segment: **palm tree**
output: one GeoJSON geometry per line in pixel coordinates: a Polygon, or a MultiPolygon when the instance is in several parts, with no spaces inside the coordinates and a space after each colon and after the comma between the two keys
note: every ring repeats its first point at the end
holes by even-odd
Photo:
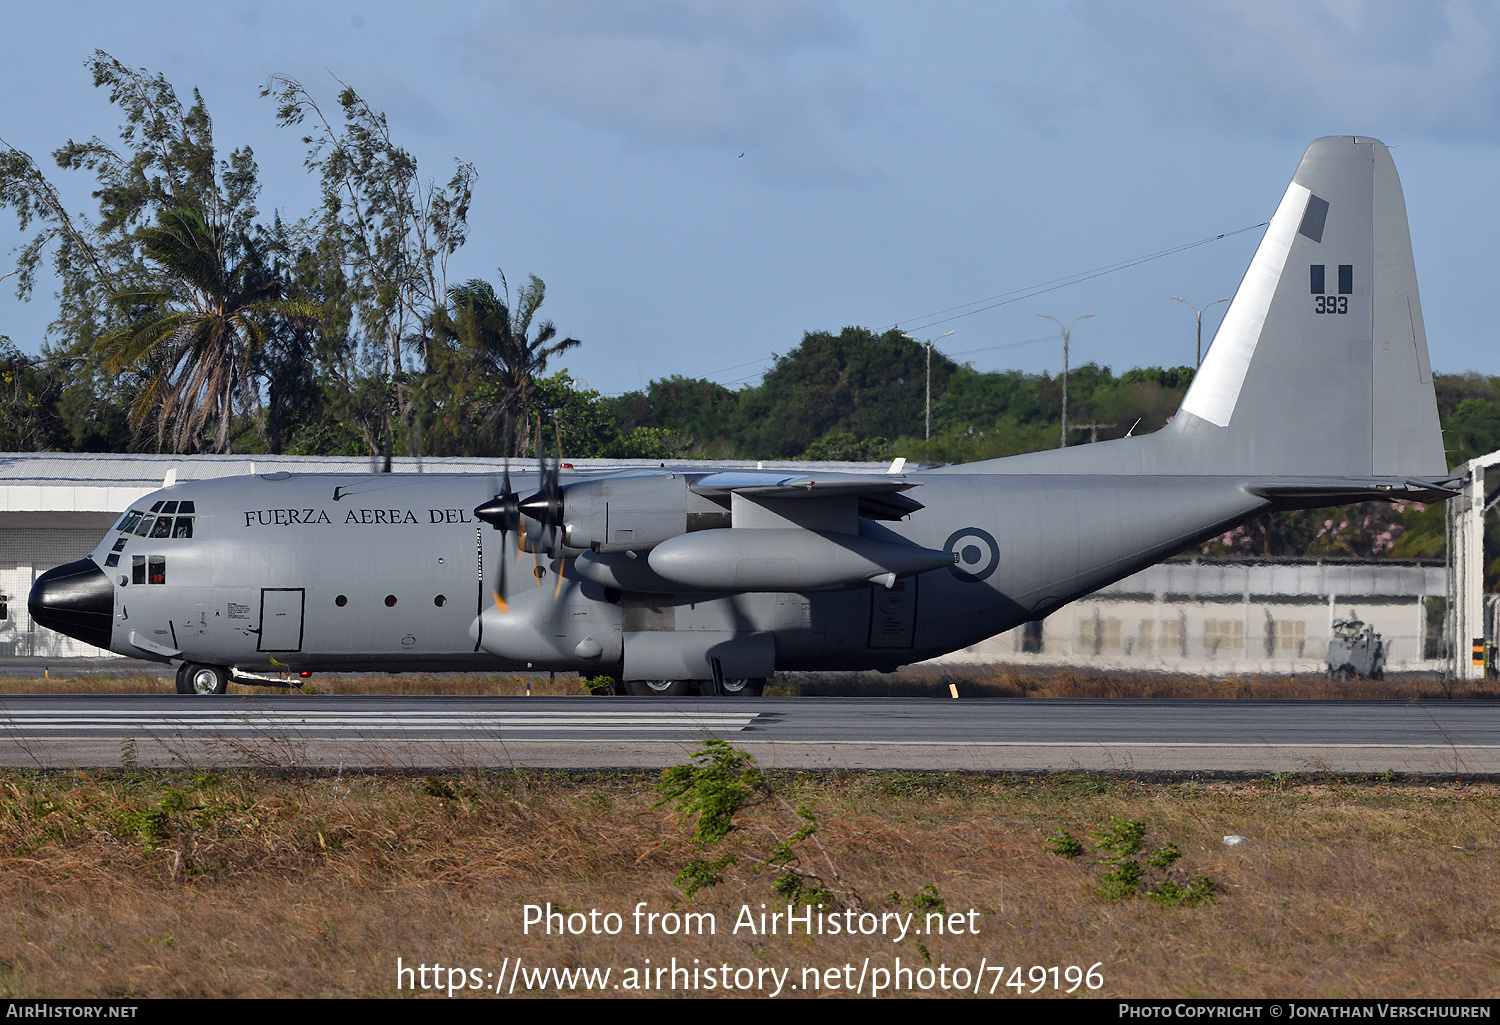
{"type": "Polygon", "coordinates": [[[113,373],[132,370],[145,376],[147,382],[132,408],[132,422],[138,427],[156,412],[159,445],[170,427],[175,452],[201,448],[203,427],[214,423],[213,451],[228,453],[234,412],[252,406],[258,398],[253,369],[257,354],[277,321],[316,324],[317,310],[311,303],[282,299],[282,282],[265,265],[252,240],[211,226],[201,212],[187,207],[162,211],[156,224],[137,231],[142,254],[160,272],[156,282],[116,290],[114,301],[127,313],[128,323],[100,338],[95,349],[113,373]]]}
{"type": "Polygon", "coordinates": [[[533,274],[518,292],[514,308],[510,307],[508,287],[502,272],[501,277],[504,299],[488,282],[476,278],[449,290],[450,322],[439,332],[457,341],[459,351],[452,354],[464,367],[475,370],[497,388],[498,398],[488,414],[492,427],[497,419],[504,425],[505,455],[516,456],[515,424],[527,422],[530,401],[537,379],[544,375],[550,357],[582,344],[574,338],[556,339],[557,331],[550,319],[538,323],[535,337],[528,337],[536,314],[544,299],[545,284],[533,274]]]}

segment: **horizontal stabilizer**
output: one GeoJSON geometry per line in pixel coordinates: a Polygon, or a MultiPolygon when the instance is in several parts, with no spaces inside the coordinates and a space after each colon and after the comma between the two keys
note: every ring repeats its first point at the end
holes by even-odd
{"type": "Polygon", "coordinates": [[[1313,508],[1373,500],[1439,502],[1461,494],[1462,479],[1453,477],[1429,479],[1372,478],[1339,477],[1326,479],[1308,478],[1292,478],[1253,480],[1247,484],[1247,490],[1287,507],[1313,508]]]}

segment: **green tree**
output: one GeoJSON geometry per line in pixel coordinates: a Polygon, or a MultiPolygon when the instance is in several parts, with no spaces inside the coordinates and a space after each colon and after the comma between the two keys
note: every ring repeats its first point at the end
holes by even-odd
{"type": "Polygon", "coordinates": [[[118,307],[132,311],[131,320],[100,338],[96,346],[111,371],[136,370],[147,382],[131,410],[137,425],[155,414],[159,442],[169,430],[175,451],[197,450],[205,425],[213,425],[213,451],[228,453],[235,413],[258,404],[259,394],[253,372],[275,321],[296,321],[315,326],[317,311],[311,304],[281,299],[282,280],[268,269],[250,238],[235,229],[216,229],[198,209],[182,208],[161,212],[156,224],[136,231],[144,257],[158,271],[148,283],[120,288],[112,298],[118,307]]]}
{"type": "Polygon", "coordinates": [[[18,351],[7,336],[0,335],[0,451],[38,451],[53,447],[58,435],[57,407],[60,389],[58,379],[37,361],[18,351]]]}
{"type": "Polygon", "coordinates": [[[582,343],[570,337],[561,339],[553,322],[536,318],[545,297],[545,284],[533,274],[512,301],[506,280],[501,273],[501,292],[482,279],[473,279],[449,290],[449,314],[438,322],[438,339],[446,344],[434,347],[434,386],[446,389],[456,407],[481,409],[481,422],[492,435],[498,428],[506,456],[515,456],[524,448],[519,437],[533,434],[533,396],[551,358],[582,343]]]}
{"type": "MultiPolygon", "coordinates": [[[[346,272],[349,292],[365,348],[364,376],[385,383],[386,419],[381,442],[388,470],[398,431],[405,434],[409,454],[421,455],[421,415],[416,407],[421,391],[406,363],[411,350],[422,363],[429,360],[431,342],[448,315],[447,261],[466,241],[467,217],[476,175],[473,165],[457,160],[454,174],[444,187],[420,178],[416,157],[394,143],[385,115],[371,108],[353,89],[342,83],[338,99],[341,123],[337,128],[298,80],[276,75],[262,95],[275,96],[279,123],[288,127],[309,123],[307,168],[320,178],[323,209],[301,226],[306,236],[332,240],[346,272]]],[[[354,376],[346,376],[352,398],[361,390],[354,376]]]]}
{"type": "MultiPolygon", "coordinates": [[[[843,428],[857,437],[894,437],[921,430],[924,418],[926,359],[924,346],[907,338],[897,328],[878,335],[860,327],[847,327],[836,336],[826,332],[808,332],[794,351],[778,358],[759,388],[742,397],[736,422],[740,444],[756,456],[779,457],[797,456],[834,428],[843,428]]],[[[932,354],[933,395],[938,397],[956,366],[939,353],[932,354]]]]}
{"type": "MultiPolygon", "coordinates": [[[[83,142],[71,140],[53,153],[59,167],[92,175],[99,207],[97,221],[69,212],[33,158],[7,145],[0,159],[0,203],[16,212],[22,232],[33,232],[17,254],[17,296],[30,299],[38,269],[49,259],[59,280],[58,315],[49,328],[49,359],[74,363],[75,379],[99,382],[107,372],[115,390],[130,391],[134,425],[156,415],[159,442],[170,428],[178,448],[198,448],[195,431],[212,421],[216,448],[225,449],[232,418],[226,395],[253,396],[252,363],[242,352],[249,327],[243,318],[236,329],[242,341],[233,355],[205,359],[202,353],[227,331],[224,300],[238,295],[241,307],[266,301],[269,276],[259,255],[266,235],[256,224],[257,166],[248,147],[220,159],[214,142],[212,120],[200,93],[186,109],[165,77],[128,68],[100,50],[88,63],[97,88],[105,88],[123,117],[117,146],[94,136],[83,142]],[[189,321],[218,318],[220,328],[192,328],[189,321]]],[[[75,409],[91,405],[73,398],[75,409]]]]}
{"type": "Polygon", "coordinates": [[[730,436],[742,395],[714,382],[674,375],[664,379],[651,381],[645,391],[628,393],[610,401],[610,406],[622,432],[635,430],[664,432],[680,440],[683,449],[701,457],[738,457],[740,451],[730,436]]]}

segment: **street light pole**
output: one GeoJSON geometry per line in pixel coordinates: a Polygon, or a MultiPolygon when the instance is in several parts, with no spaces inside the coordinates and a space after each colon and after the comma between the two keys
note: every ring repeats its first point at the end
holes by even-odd
{"type": "Polygon", "coordinates": [[[937,338],[923,342],[908,333],[903,332],[903,337],[919,342],[925,346],[926,352],[926,416],[925,439],[930,442],[931,412],[931,361],[932,347],[935,341],[954,334],[955,330],[949,330],[937,338]]]}
{"type": "Polygon", "coordinates": [[[1069,346],[1071,329],[1079,320],[1091,318],[1095,315],[1091,313],[1076,318],[1067,325],[1063,325],[1061,321],[1047,314],[1038,314],[1038,316],[1058,323],[1062,330],[1063,340],[1062,404],[1061,447],[1067,447],[1068,436],[1067,431],[1068,377],[1069,346]]]}
{"type": "Polygon", "coordinates": [[[1173,295],[1172,299],[1182,302],[1194,309],[1197,317],[1197,343],[1195,368],[1201,367],[1202,351],[1201,339],[1202,329],[1202,316],[1204,311],[1216,304],[1229,301],[1231,297],[1223,297],[1212,302],[1200,309],[1182,297],[1173,295]]]}

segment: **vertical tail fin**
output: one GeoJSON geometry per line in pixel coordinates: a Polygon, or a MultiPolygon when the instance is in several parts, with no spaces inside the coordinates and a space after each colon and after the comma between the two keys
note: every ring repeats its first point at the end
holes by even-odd
{"type": "Polygon", "coordinates": [[[1156,439],[1159,457],[1188,473],[1329,475],[1440,476],[1447,473],[1402,189],[1387,147],[1365,137],[1327,137],[1310,145],[1272,220],[1176,418],[1156,439]]]}

